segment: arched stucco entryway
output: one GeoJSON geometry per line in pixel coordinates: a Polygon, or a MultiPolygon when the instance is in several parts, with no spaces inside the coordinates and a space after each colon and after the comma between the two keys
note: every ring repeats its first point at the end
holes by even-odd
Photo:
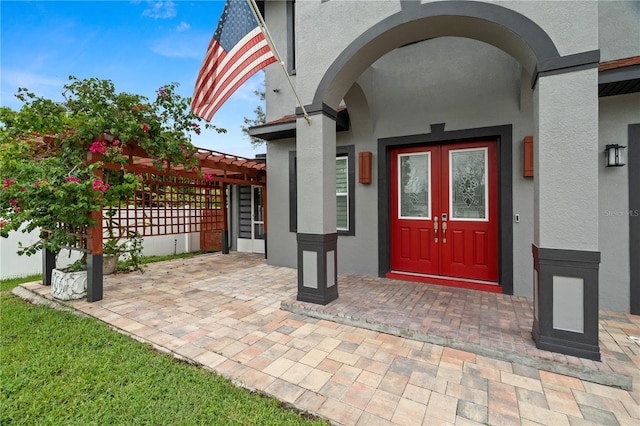
{"type": "Polygon", "coordinates": [[[535,153],[533,262],[535,266],[534,293],[536,304],[534,334],[540,346],[593,358],[599,357],[597,342],[598,213],[597,208],[597,136],[598,132],[597,67],[599,56],[596,43],[589,49],[563,56],[549,34],[538,24],[523,14],[499,5],[480,2],[441,1],[432,3],[402,2],[401,10],[373,25],[359,35],[338,55],[324,72],[306,109],[313,116],[310,124],[299,115],[297,128],[298,184],[298,238],[299,299],[326,304],[338,296],[337,275],[337,239],[335,231],[335,128],[336,108],[358,76],[376,60],[398,46],[436,37],[455,36],[479,40],[499,48],[511,55],[532,75],[535,153]]]}

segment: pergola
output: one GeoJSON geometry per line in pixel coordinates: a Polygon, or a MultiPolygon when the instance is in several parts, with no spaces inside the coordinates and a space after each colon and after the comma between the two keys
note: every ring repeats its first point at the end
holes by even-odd
{"type": "MultiPolygon", "coordinates": [[[[84,251],[87,255],[87,301],[91,302],[101,300],[103,296],[103,239],[106,234],[115,238],[126,238],[132,229],[140,237],[200,232],[202,250],[228,252],[227,188],[231,185],[253,185],[266,186],[266,164],[263,160],[251,159],[202,148],[196,148],[197,166],[188,170],[182,165],[175,165],[166,160],[152,159],[145,150],[138,146],[125,146],[122,152],[128,159],[127,164],[104,163],[97,173],[97,177],[102,177],[114,171],[136,173],[143,183],[133,197],[115,206],[104,207],[92,213],[92,217],[98,225],[76,232],[77,245],[73,249],[84,251]],[[109,210],[109,214],[105,216],[105,210],[109,210]]],[[[50,285],[52,271],[55,267],[55,254],[46,249],[43,254],[43,284],[50,285]]],[[[102,154],[90,152],[88,158],[89,163],[102,161],[102,154]]],[[[266,213],[266,191],[263,190],[265,211],[266,213]]]]}

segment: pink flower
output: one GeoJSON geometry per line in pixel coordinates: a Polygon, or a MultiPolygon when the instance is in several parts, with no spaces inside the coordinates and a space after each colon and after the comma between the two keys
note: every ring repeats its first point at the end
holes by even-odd
{"type": "Polygon", "coordinates": [[[204,176],[205,177],[205,181],[209,182],[213,180],[213,176],[211,174],[207,173],[205,173],[204,176]]]}
{"type": "Polygon", "coordinates": [[[167,92],[165,87],[160,87],[157,91],[157,92],[165,101],[167,98],[167,92]]]}
{"type": "Polygon", "coordinates": [[[6,189],[10,186],[15,183],[15,181],[10,179],[6,179],[5,178],[3,186],[5,190],[6,189]]]}
{"type": "Polygon", "coordinates": [[[106,191],[110,186],[109,184],[105,184],[103,180],[99,179],[95,179],[93,182],[92,189],[97,191],[106,192],[106,191]]]}
{"type": "Polygon", "coordinates": [[[22,207],[18,204],[20,200],[16,198],[17,199],[9,199],[9,203],[11,204],[14,209],[15,212],[18,213],[20,212],[21,208],[22,207]]]}
{"type": "Polygon", "coordinates": [[[68,182],[78,183],[78,178],[76,177],[67,177],[64,179],[68,182]]]}
{"type": "Polygon", "coordinates": [[[148,132],[149,130],[149,126],[145,123],[141,123],[142,128],[144,132],[148,132]]]}
{"type": "Polygon", "coordinates": [[[107,152],[107,147],[104,141],[96,141],[92,143],[92,144],[89,148],[90,152],[97,153],[101,153],[103,154],[107,152]]]}
{"type": "Polygon", "coordinates": [[[120,145],[120,141],[118,140],[114,140],[112,143],[113,146],[117,146],[120,145]]]}
{"type": "Polygon", "coordinates": [[[26,187],[25,186],[21,186],[20,191],[22,192],[26,190],[26,187]]]}

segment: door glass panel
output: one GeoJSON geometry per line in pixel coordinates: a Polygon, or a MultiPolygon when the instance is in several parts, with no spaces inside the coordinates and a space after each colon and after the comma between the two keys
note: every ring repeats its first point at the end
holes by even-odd
{"type": "Polygon", "coordinates": [[[253,239],[264,239],[264,210],[262,196],[262,187],[253,187],[253,239]]]}
{"type": "Polygon", "coordinates": [[[487,203],[488,199],[487,192],[486,174],[487,168],[487,152],[486,148],[477,149],[457,150],[449,152],[450,168],[450,213],[451,219],[479,220],[487,220],[487,203]]]}
{"type": "Polygon", "coordinates": [[[430,152],[423,153],[398,155],[399,164],[398,171],[399,217],[406,218],[430,219],[431,215],[431,189],[430,166],[430,152]]]}

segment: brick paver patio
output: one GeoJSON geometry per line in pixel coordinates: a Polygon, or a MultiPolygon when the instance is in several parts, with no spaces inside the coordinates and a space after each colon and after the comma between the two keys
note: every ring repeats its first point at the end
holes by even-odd
{"type": "MultiPolygon", "coordinates": [[[[537,350],[530,338],[532,302],[524,298],[383,279],[349,275],[339,276],[339,299],[324,307],[295,301],[297,273],[294,269],[270,266],[258,255],[235,253],[230,255],[212,254],[148,265],[146,273],[121,274],[105,277],[104,299],[98,302],[74,301],[66,305],[103,321],[141,341],[215,371],[243,386],[268,394],[301,409],[330,420],[334,424],[354,425],[417,424],[550,424],[640,424],[640,344],[632,338],[640,336],[640,317],[608,312],[600,313],[600,337],[603,362],[595,362],[537,350]]],[[[50,297],[48,288],[31,282],[15,291],[23,297],[50,297]]]]}

